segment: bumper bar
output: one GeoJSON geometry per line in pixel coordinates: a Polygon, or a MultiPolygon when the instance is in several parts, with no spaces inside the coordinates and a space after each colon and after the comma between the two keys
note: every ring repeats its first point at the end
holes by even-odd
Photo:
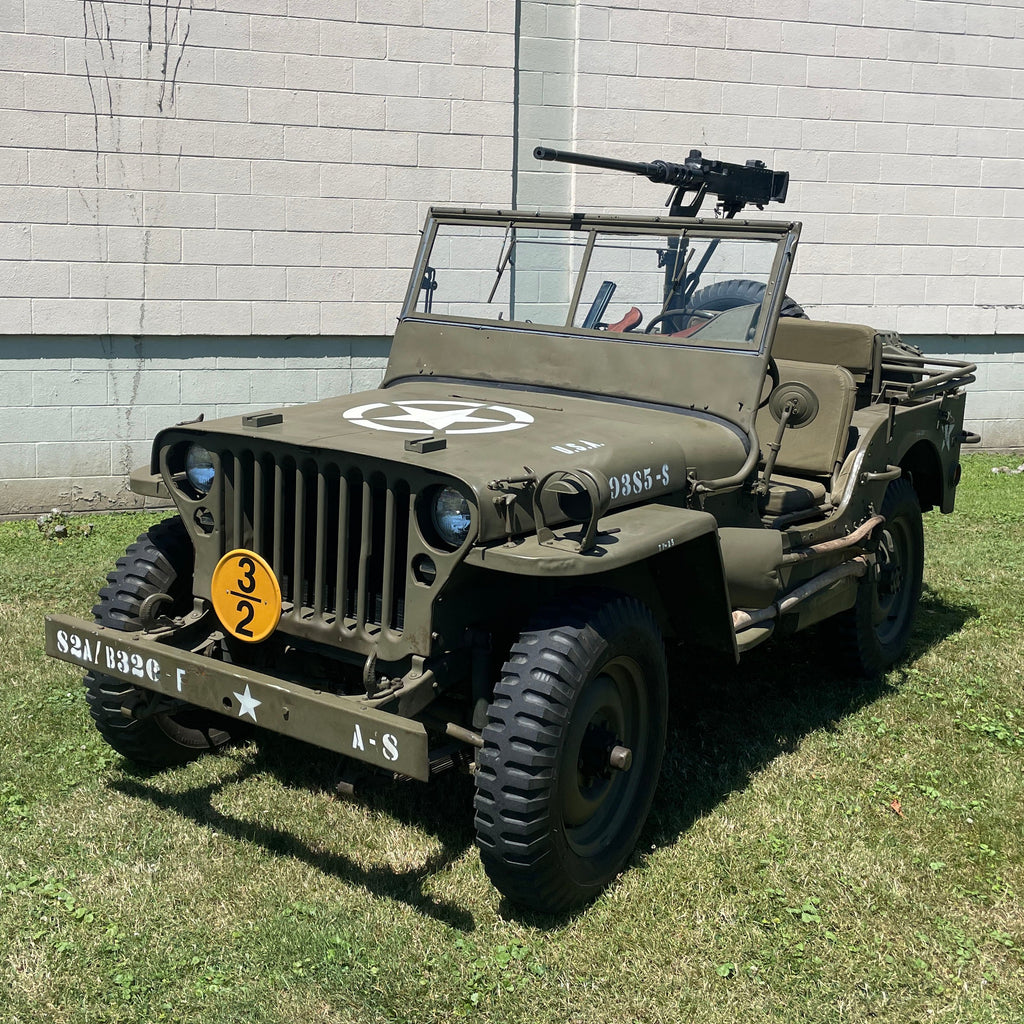
{"type": "Polygon", "coordinates": [[[166,644],[143,632],[123,632],[68,616],[54,615],[45,617],[46,652],[49,656],[231,717],[238,717],[265,728],[425,782],[429,776],[428,740],[423,724],[379,710],[360,706],[360,698],[336,695],[289,683],[245,667],[219,662],[166,644]]]}

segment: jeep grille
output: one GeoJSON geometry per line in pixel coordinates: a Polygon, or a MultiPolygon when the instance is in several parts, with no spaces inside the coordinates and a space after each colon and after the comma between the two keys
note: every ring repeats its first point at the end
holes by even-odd
{"type": "Polygon", "coordinates": [[[356,466],[305,454],[280,456],[272,452],[221,453],[223,475],[222,554],[241,546],[255,551],[269,561],[279,580],[283,599],[282,630],[321,638],[326,625],[337,638],[357,637],[367,642],[400,635],[404,629],[407,552],[413,494],[407,480],[386,478],[380,471],[366,472],[356,466]]]}

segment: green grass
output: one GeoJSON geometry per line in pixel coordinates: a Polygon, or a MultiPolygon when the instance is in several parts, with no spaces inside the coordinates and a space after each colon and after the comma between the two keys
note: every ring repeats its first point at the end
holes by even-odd
{"type": "Polygon", "coordinates": [[[379,788],[355,803],[334,796],[335,757],[271,737],[173,771],[140,773],[106,747],[90,724],[76,671],[42,656],[41,618],[50,609],[87,614],[107,569],[155,515],[97,516],[94,532],[57,543],[28,522],[0,524],[0,1014],[5,1022],[204,1022],[549,1021],[947,1021],[1014,1023],[1024,1008],[1024,611],[1024,478],[989,473],[1000,458],[968,458],[956,514],[927,516],[926,588],[909,662],[878,683],[841,680],[828,671],[828,639],[808,634],[756,650],[736,669],[683,653],[674,660],[675,703],[664,775],[652,816],[631,867],[600,899],[577,915],[551,920],[517,913],[488,885],[473,847],[470,782],[465,776],[379,788]]]}

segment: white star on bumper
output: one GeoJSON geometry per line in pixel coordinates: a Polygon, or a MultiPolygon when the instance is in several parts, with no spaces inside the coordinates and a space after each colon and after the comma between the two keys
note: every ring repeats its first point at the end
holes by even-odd
{"type": "Polygon", "coordinates": [[[238,718],[246,715],[250,716],[255,723],[257,721],[255,711],[256,707],[260,706],[262,702],[252,697],[248,683],[243,693],[234,692],[234,696],[239,702],[238,718]]]}

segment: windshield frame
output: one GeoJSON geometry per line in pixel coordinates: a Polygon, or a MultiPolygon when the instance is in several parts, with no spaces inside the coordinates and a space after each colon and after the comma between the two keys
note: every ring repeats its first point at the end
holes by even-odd
{"type": "MultiPolygon", "coordinates": [[[[789,222],[643,216],[433,208],[429,212],[399,320],[406,320],[485,327],[490,329],[584,338],[660,347],[684,345],[688,349],[747,355],[763,355],[769,347],[781,298],[780,279],[784,287],[792,262],[799,226],[789,222]],[[590,263],[598,240],[619,234],[625,236],[649,236],[660,239],[713,240],[735,239],[774,242],[775,250],[753,339],[746,344],[733,346],[726,343],[702,344],[697,337],[682,339],[667,334],[616,332],[575,325],[590,263]],[[504,229],[510,234],[519,228],[579,233],[582,250],[564,323],[558,324],[466,316],[417,309],[431,253],[439,228],[445,225],[504,229]]],[[[496,275],[508,271],[495,267],[496,275]]]]}

